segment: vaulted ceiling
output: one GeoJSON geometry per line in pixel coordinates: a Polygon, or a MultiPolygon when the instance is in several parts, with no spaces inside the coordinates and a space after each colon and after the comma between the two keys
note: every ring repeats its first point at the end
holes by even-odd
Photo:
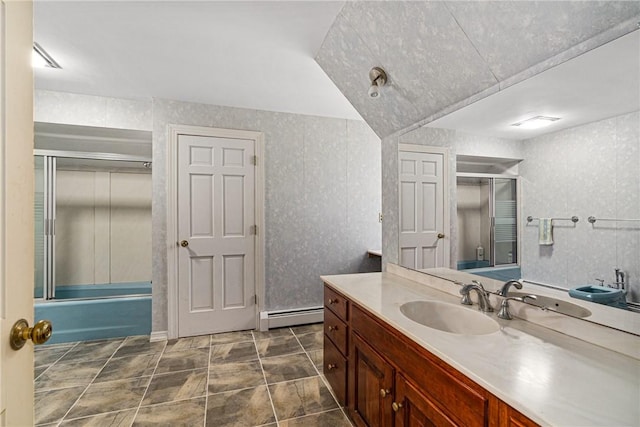
{"type": "Polygon", "coordinates": [[[609,1],[439,1],[418,2],[348,2],[337,17],[316,57],[319,64],[379,136],[383,137],[412,126],[422,125],[522,81],[637,29],[640,18],[640,2],[609,1]],[[368,71],[375,66],[380,66],[388,72],[389,82],[378,99],[370,99],[367,92],[369,86],[368,71]]]}

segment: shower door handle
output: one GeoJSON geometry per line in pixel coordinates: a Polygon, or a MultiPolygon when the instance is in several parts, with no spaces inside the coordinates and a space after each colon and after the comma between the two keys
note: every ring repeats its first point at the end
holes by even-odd
{"type": "Polygon", "coordinates": [[[186,247],[184,248],[188,247],[189,243],[187,240],[183,240],[180,242],[180,246],[182,247],[186,247]]]}

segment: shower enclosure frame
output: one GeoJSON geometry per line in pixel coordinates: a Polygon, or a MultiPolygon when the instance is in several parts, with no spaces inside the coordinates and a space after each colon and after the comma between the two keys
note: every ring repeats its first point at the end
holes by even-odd
{"type": "MultiPolygon", "coordinates": [[[[58,150],[34,149],[34,159],[39,156],[43,158],[43,234],[43,275],[42,296],[36,296],[34,300],[55,300],[56,277],[55,264],[56,222],[56,184],[57,158],[69,158],[89,160],[123,161],[130,162],[138,162],[151,164],[152,159],[145,156],[130,155],[111,153],[89,152],[58,150]]],[[[37,288],[34,287],[34,295],[37,288]]],[[[114,298],[113,295],[107,298],[114,298]]]]}
{"type": "Polygon", "coordinates": [[[470,178],[487,179],[489,183],[491,197],[488,208],[489,214],[489,236],[490,246],[489,250],[490,266],[485,268],[492,268],[512,266],[519,266],[521,258],[521,229],[520,225],[521,205],[521,178],[517,175],[468,172],[458,172],[455,178],[470,178]],[[495,182],[496,179],[507,179],[515,182],[515,212],[514,217],[516,254],[511,263],[504,263],[496,264],[497,255],[496,252],[496,206],[495,193],[496,195],[495,182]]]}

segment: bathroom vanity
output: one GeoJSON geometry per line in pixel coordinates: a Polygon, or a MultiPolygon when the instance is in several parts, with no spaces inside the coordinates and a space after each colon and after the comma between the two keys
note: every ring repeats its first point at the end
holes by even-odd
{"type": "Polygon", "coordinates": [[[459,425],[468,426],[603,425],[639,425],[640,361],[520,319],[502,320],[491,314],[478,313],[477,306],[462,308],[457,297],[436,288],[447,284],[439,283],[434,287],[389,273],[325,276],[325,318],[324,373],[335,394],[357,426],[459,425]],[[443,320],[450,309],[453,317],[460,317],[460,310],[473,310],[468,316],[485,316],[497,325],[495,329],[476,328],[473,321],[458,322],[458,326],[468,324],[468,333],[444,332],[456,319],[445,320],[442,326],[427,327],[407,317],[405,308],[416,301],[426,301],[434,306],[443,305],[443,320]],[[582,406],[576,402],[589,402],[582,406]]]}

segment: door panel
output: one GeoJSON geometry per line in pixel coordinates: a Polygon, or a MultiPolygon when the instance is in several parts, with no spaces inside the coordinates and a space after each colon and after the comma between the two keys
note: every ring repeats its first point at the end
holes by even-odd
{"type": "Polygon", "coordinates": [[[33,80],[30,60],[33,42],[32,5],[31,1],[0,1],[0,192],[3,196],[0,200],[0,241],[4,242],[0,250],[0,426],[33,426],[33,344],[29,341],[18,352],[9,347],[9,331],[17,320],[24,318],[33,327],[34,259],[34,174],[33,151],[33,80]]]}
{"type": "Polygon", "coordinates": [[[400,213],[399,242],[400,264],[406,267],[418,269],[436,267],[445,267],[448,263],[448,246],[447,241],[439,236],[449,234],[449,229],[445,230],[445,214],[446,210],[445,197],[445,178],[444,173],[445,155],[441,153],[430,153],[419,151],[407,151],[400,149],[399,154],[399,186],[399,199],[400,213]]]}
{"type": "Polygon", "coordinates": [[[393,414],[391,408],[391,397],[393,393],[393,385],[394,369],[374,350],[354,333],[353,335],[351,356],[353,361],[352,374],[354,378],[350,379],[349,386],[353,388],[350,394],[353,398],[350,402],[357,426],[372,427],[393,425],[393,414]]]}
{"type": "Polygon", "coordinates": [[[452,427],[457,425],[433,402],[406,380],[401,374],[396,377],[396,402],[400,405],[395,417],[395,422],[397,427],[443,427],[447,426],[452,427]]]}
{"type": "Polygon", "coordinates": [[[255,222],[255,172],[250,160],[255,151],[255,142],[251,140],[188,135],[178,135],[178,226],[179,240],[189,244],[179,249],[178,279],[178,336],[186,336],[255,328],[255,236],[250,232],[255,222]]]}

